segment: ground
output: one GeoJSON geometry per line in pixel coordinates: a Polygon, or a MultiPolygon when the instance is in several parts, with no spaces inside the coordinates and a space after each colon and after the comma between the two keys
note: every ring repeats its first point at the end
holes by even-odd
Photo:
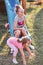
{"type": "MultiPolygon", "coordinates": [[[[27,25],[28,29],[32,36],[33,37],[32,42],[35,48],[35,55],[36,53],[35,59],[34,57],[32,61],[28,60],[27,63],[27,65],[43,65],[43,7],[41,6],[32,6],[29,8],[27,8],[27,14],[26,12],[27,21],[27,25]]],[[[7,21],[7,16],[5,14],[1,14],[0,17],[0,65],[11,65],[9,64],[14,65],[16,65],[12,63],[12,55],[10,54],[10,50],[6,43],[6,41],[10,35],[7,31],[4,26],[7,21]]],[[[19,54],[18,53],[17,61],[18,59],[19,63],[18,65],[23,65],[22,62],[22,60],[19,54]]]]}

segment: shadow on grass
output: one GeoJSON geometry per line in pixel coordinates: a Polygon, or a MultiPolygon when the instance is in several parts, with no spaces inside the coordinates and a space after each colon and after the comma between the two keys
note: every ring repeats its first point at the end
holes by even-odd
{"type": "Polygon", "coordinates": [[[36,52],[37,56],[35,61],[37,64],[38,65],[43,65],[43,57],[42,59],[43,55],[43,9],[41,9],[37,14],[35,18],[34,25],[33,29],[34,29],[33,33],[34,31],[34,36],[33,34],[36,45],[36,47],[37,51],[36,49],[37,53],[36,52]],[[38,64],[38,62],[39,62],[39,63],[38,64]]]}
{"type": "Polygon", "coordinates": [[[43,9],[41,9],[37,14],[35,18],[34,27],[33,26],[34,30],[35,33],[34,34],[37,38],[36,37],[37,41],[41,41],[37,43],[41,43],[41,42],[43,35],[43,9]]]}

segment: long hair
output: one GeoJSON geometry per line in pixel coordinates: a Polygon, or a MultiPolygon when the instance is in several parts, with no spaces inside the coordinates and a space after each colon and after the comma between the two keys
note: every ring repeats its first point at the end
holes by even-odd
{"type": "Polygon", "coordinates": [[[16,41],[21,42],[23,43],[21,44],[26,44],[28,40],[30,43],[30,39],[28,38],[23,38],[22,40],[19,39],[16,41]]]}

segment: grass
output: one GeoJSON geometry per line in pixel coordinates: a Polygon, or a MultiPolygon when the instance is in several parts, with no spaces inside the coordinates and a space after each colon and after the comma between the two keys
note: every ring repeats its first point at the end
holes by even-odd
{"type": "MultiPolygon", "coordinates": [[[[28,61],[27,65],[43,65],[43,8],[41,6],[37,6],[35,7],[31,7],[28,9],[27,10],[27,16],[26,14],[27,19],[27,23],[28,29],[31,34],[33,38],[32,43],[33,41],[33,45],[35,46],[35,49],[36,57],[31,61],[28,60],[28,61]]],[[[9,38],[10,34],[6,32],[8,31],[4,28],[4,24],[7,22],[7,18],[6,15],[1,15],[0,18],[0,65],[11,65],[9,64],[14,65],[12,62],[12,55],[10,55],[9,51],[10,53],[10,50],[9,48],[6,44],[6,40],[9,38]],[[4,16],[6,17],[3,17],[4,16]]],[[[20,55],[19,54],[17,58],[19,62],[19,64],[17,65],[22,65],[22,61],[20,57],[19,59],[20,55]]]]}

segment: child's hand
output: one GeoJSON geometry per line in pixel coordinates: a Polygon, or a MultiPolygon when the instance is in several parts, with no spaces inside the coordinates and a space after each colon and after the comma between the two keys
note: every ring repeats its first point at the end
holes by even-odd
{"type": "Polygon", "coordinates": [[[26,65],[26,63],[23,63],[23,65],[26,65]]]}
{"type": "Polygon", "coordinates": [[[31,56],[35,56],[35,53],[31,53],[31,56]]]}
{"type": "Polygon", "coordinates": [[[22,30],[22,28],[19,29],[22,30]]]}
{"type": "Polygon", "coordinates": [[[27,64],[22,64],[25,65],[27,64]]]}
{"type": "Polygon", "coordinates": [[[34,53],[31,53],[30,57],[29,55],[29,59],[33,59],[34,56],[35,58],[35,54],[34,53]]]}
{"type": "Polygon", "coordinates": [[[24,27],[23,27],[21,28],[20,29],[20,30],[24,30],[24,27]]]}

